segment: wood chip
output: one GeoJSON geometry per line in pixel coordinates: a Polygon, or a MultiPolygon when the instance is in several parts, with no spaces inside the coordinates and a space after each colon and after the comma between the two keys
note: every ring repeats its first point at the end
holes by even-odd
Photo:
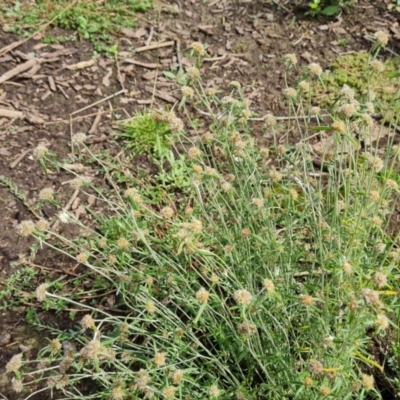
{"type": "Polygon", "coordinates": [[[73,71],[87,68],[92,66],[96,63],[96,59],[92,59],[90,60],[79,62],[78,63],[66,66],[64,67],[66,68],[73,71]]]}
{"type": "Polygon", "coordinates": [[[145,63],[132,59],[124,59],[123,58],[122,63],[127,63],[132,64],[143,67],[143,68],[152,69],[161,68],[162,66],[161,64],[155,63],[145,63]]]}
{"type": "Polygon", "coordinates": [[[54,80],[50,75],[48,78],[49,85],[51,90],[54,92],[57,90],[54,80]]]}
{"type": "Polygon", "coordinates": [[[166,41],[168,42],[156,43],[152,44],[152,45],[140,47],[135,50],[137,53],[147,51],[161,48],[166,47],[172,46],[174,45],[174,41],[166,41]]]}
{"type": "Polygon", "coordinates": [[[22,64],[3,74],[0,78],[0,84],[1,84],[9,80],[23,72],[28,70],[37,65],[38,61],[37,59],[32,59],[22,64]]]}

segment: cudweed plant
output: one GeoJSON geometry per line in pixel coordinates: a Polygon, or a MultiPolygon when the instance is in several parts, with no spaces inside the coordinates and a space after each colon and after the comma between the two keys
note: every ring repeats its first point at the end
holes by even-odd
{"type": "MultiPolygon", "coordinates": [[[[399,308],[396,284],[400,254],[398,236],[388,235],[391,218],[398,195],[397,169],[400,151],[391,134],[383,148],[370,139],[374,129],[380,129],[371,115],[374,100],[369,94],[357,100],[351,88],[344,87],[329,124],[322,125],[322,112],[313,101],[313,88],[323,72],[318,64],[306,67],[307,75],[295,88],[286,86],[283,90],[289,105],[291,118],[279,120],[269,113],[265,118],[265,129],[275,137],[270,148],[258,148],[251,131],[252,112],[239,82],[231,82],[229,95],[219,96],[214,88],[205,89],[198,67],[188,68],[186,86],[192,89],[181,108],[187,124],[191,123],[190,100],[209,115],[209,130],[195,141],[184,134],[185,124],[174,112],[154,111],[151,118],[168,123],[173,131],[180,132],[175,143],[186,149],[185,162],[192,172],[190,188],[177,202],[175,193],[167,192],[157,203],[149,200],[152,188],[137,184],[107,195],[97,190],[98,200],[104,203],[109,213],[90,229],[64,210],[59,215],[61,222],[85,229],[86,235],[72,240],[31,221],[23,221],[18,228],[21,236],[33,235],[44,245],[54,248],[86,268],[86,279],[96,282],[103,291],[115,290],[114,312],[97,303],[66,295],[52,282],[42,283],[36,290],[38,306],[49,300],[61,300],[83,311],[73,340],[65,341],[61,335],[42,350],[34,367],[19,353],[5,366],[15,391],[37,387],[39,391],[49,390],[66,399],[308,399],[334,398],[355,399],[379,398],[372,372],[384,369],[369,352],[370,332],[378,337],[395,328],[399,308]],[[316,154],[312,140],[321,135],[329,136],[331,145],[316,154]],[[86,394],[79,383],[85,380],[92,382],[92,389],[86,394]],[[62,250],[53,245],[55,238],[63,244],[62,250]],[[293,143],[292,132],[299,138],[293,143]]],[[[295,55],[289,55],[284,58],[286,74],[298,64],[295,55]]],[[[202,55],[197,43],[194,64],[199,66],[202,55]]],[[[377,73],[372,65],[377,49],[371,54],[370,73],[377,73]]],[[[87,147],[86,153],[101,162],[87,147]]]]}

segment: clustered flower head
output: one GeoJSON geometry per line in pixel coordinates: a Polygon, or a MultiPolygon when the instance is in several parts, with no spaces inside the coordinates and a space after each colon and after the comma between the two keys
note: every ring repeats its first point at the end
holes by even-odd
{"type": "Polygon", "coordinates": [[[207,303],[209,299],[210,295],[210,293],[204,288],[200,288],[196,293],[196,299],[201,302],[203,303],[207,303]]]}
{"type": "Polygon", "coordinates": [[[196,55],[200,56],[204,56],[205,54],[205,48],[203,44],[199,42],[192,42],[190,46],[196,55]]]}
{"type": "Polygon", "coordinates": [[[188,68],[186,72],[187,72],[188,77],[191,79],[198,79],[200,76],[200,72],[198,68],[192,66],[188,68]]]}
{"type": "Polygon", "coordinates": [[[75,144],[80,145],[78,144],[83,144],[87,138],[87,136],[83,133],[78,133],[72,136],[72,143],[75,144]]]}
{"type": "Polygon", "coordinates": [[[24,220],[26,221],[22,221],[19,225],[18,223],[17,228],[16,226],[19,235],[25,237],[29,236],[34,232],[35,228],[35,224],[30,220],[24,220]]]}
{"type": "Polygon", "coordinates": [[[347,104],[343,104],[340,108],[339,110],[342,115],[348,118],[349,117],[353,116],[356,112],[356,108],[353,103],[349,103],[347,104]]]}
{"type": "Polygon", "coordinates": [[[315,63],[311,63],[310,65],[309,63],[309,69],[311,74],[317,77],[319,77],[322,73],[323,72],[321,66],[319,64],[315,63]]]}
{"type": "Polygon", "coordinates": [[[297,92],[294,88],[290,87],[283,89],[283,94],[286,96],[290,98],[294,98],[297,97],[297,92]]]}
{"type": "Polygon", "coordinates": [[[161,367],[165,365],[166,363],[166,358],[165,353],[161,352],[157,352],[154,357],[154,362],[157,367],[161,367]]]}
{"type": "Polygon", "coordinates": [[[381,31],[377,31],[374,35],[374,37],[376,40],[376,42],[379,46],[384,47],[388,44],[389,37],[388,36],[385,32],[381,31]]]}
{"type": "Polygon", "coordinates": [[[239,324],[237,329],[239,334],[247,336],[251,336],[257,333],[257,328],[254,324],[245,322],[239,324]]]}
{"type": "Polygon", "coordinates": [[[174,210],[170,207],[167,206],[167,207],[162,208],[160,212],[162,217],[167,220],[171,219],[174,215],[174,210]]]}
{"type": "Polygon", "coordinates": [[[385,69],[385,67],[383,63],[378,60],[375,59],[370,62],[370,67],[371,67],[373,71],[380,73],[384,71],[385,69]]]}
{"type": "Polygon", "coordinates": [[[346,125],[343,121],[339,120],[336,120],[331,124],[331,128],[335,131],[341,134],[345,134],[346,132],[346,125]]]}
{"type": "Polygon", "coordinates": [[[14,377],[13,377],[11,381],[11,385],[14,392],[17,393],[21,393],[23,388],[23,384],[22,381],[14,377]]]}
{"type": "Polygon", "coordinates": [[[46,291],[49,286],[47,283],[42,283],[44,284],[39,285],[36,290],[35,293],[36,297],[39,302],[43,302],[45,299],[46,295],[46,291]]]}
{"type": "Polygon", "coordinates": [[[250,292],[245,289],[239,289],[234,292],[234,297],[237,303],[245,306],[250,304],[252,300],[252,296],[250,292]]]}
{"type": "Polygon", "coordinates": [[[194,95],[194,91],[191,87],[187,86],[182,86],[181,89],[182,94],[185,96],[189,97],[193,97],[194,95]]]}
{"type": "Polygon", "coordinates": [[[49,201],[53,200],[53,198],[54,190],[51,188],[43,188],[39,193],[39,198],[40,200],[49,201]]]}
{"type": "Polygon", "coordinates": [[[92,319],[91,315],[87,314],[81,319],[80,323],[82,327],[85,331],[87,329],[91,329],[96,326],[95,325],[93,318],[92,319]]]}
{"type": "Polygon", "coordinates": [[[19,370],[21,368],[22,364],[22,353],[21,353],[14,355],[8,362],[5,367],[6,371],[7,372],[15,372],[19,370]]]}
{"type": "Polygon", "coordinates": [[[298,63],[296,55],[292,53],[289,54],[286,54],[284,57],[284,59],[287,63],[290,66],[294,66],[298,63]]]}
{"type": "Polygon", "coordinates": [[[35,159],[40,159],[45,156],[48,151],[48,149],[45,145],[41,144],[39,144],[33,151],[33,155],[35,159]]]}
{"type": "Polygon", "coordinates": [[[350,101],[354,100],[355,95],[355,91],[348,86],[349,85],[344,84],[342,88],[340,93],[350,101]]]}

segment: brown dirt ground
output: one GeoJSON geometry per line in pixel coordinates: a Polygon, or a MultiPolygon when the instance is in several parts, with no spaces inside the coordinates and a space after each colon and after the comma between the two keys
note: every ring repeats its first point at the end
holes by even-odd
{"type": "MultiPolygon", "coordinates": [[[[284,113],[281,102],[281,91],[283,80],[281,56],[287,53],[295,53],[302,64],[318,61],[324,68],[340,54],[369,49],[370,43],[366,38],[378,30],[384,30],[392,34],[389,50],[399,53],[398,14],[387,12],[387,1],[359,1],[352,13],[332,20],[305,18],[302,10],[283,0],[273,2],[248,0],[233,4],[226,0],[213,1],[207,4],[200,0],[157,3],[162,13],[149,13],[139,20],[137,29],[125,31],[119,35],[120,54],[116,58],[98,57],[94,65],[75,71],[68,70],[65,66],[93,59],[93,49],[90,43],[81,41],[45,46],[39,36],[0,56],[0,76],[29,59],[30,55],[47,59],[36,72],[28,71],[0,85],[0,108],[28,112],[44,119],[44,123],[35,125],[21,119],[0,118],[0,174],[10,179],[26,197],[29,204],[36,203],[38,192],[45,187],[53,187],[61,204],[66,204],[71,194],[64,183],[73,177],[65,173],[59,174],[52,170],[46,178],[30,151],[40,143],[45,143],[60,160],[72,156],[69,141],[72,133],[82,132],[88,133],[98,112],[102,110],[101,120],[91,139],[94,153],[108,148],[112,154],[121,154],[121,146],[110,137],[117,117],[125,119],[144,107],[172,107],[179,95],[176,86],[162,76],[162,72],[178,65],[177,42],[183,51],[193,40],[208,44],[209,60],[205,61],[201,71],[205,85],[225,89],[233,79],[241,82],[253,110],[263,115],[270,110],[277,115],[284,113]],[[152,42],[174,40],[174,46],[138,53],[134,49],[144,45],[149,35],[150,27],[155,27],[152,42]],[[74,115],[70,125],[70,114],[121,90],[123,87],[127,92],[74,115]],[[131,59],[147,64],[158,64],[156,69],[131,64],[131,59]],[[18,164],[13,166],[13,162],[27,151],[18,164]],[[339,45],[339,40],[347,40],[346,48],[339,45]],[[56,83],[55,91],[50,84],[51,78],[56,83]]],[[[23,254],[28,254],[32,240],[16,240],[15,225],[22,220],[34,218],[28,207],[11,193],[9,189],[0,185],[0,283],[15,271],[10,265],[23,254]]],[[[24,309],[16,308],[10,311],[1,311],[1,334],[11,335],[0,346],[0,375],[4,375],[4,366],[11,356],[17,353],[19,344],[31,344],[38,349],[45,339],[26,324],[24,309]]],[[[73,267],[47,249],[40,251],[39,265],[65,272],[73,267]]],[[[11,400],[23,399],[11,392],[7,380],[0,379],[0,394],[11,400]]],[[[0,49],[20,39],[13,35],[0,31],[0,49]]],[[[95,167],[88,167],[86,173],[104,185],[97,176],[95,167]]],[[[79,205],[86,205],[91,200],[80,195],[79,202],[73,210],[80,211],[79,205]]],[[[44,210],[45,218],[52,219],[55,210],[49,207],[44,210]]],[[[50,33],[54,36],[64,36],[68,33],[53,28],[50,33]]],[[[184,67],[190,63],[183,53],[180,61],[184,67]]],[[[263,127],[254,125],[255,132],[261,133],[263,127]]],[[[89,216],[82,212],[81,219],[88,220],[89,216]]],[[[34,399],[46,399],[46,395],[41,394],[34,399]]],[[[44,281],[40,272],[37,283],[44,281]]],[[[394,398],[389,389],[388,398],[394,398]]],[[[141,167],[146,168],[145,159],[141,167]]],[[[68,326],[66,321],[60,325],[68,326]]]]}

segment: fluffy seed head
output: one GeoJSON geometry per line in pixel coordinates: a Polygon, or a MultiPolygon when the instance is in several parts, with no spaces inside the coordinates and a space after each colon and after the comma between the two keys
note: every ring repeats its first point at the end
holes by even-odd
{"type": "Polygon", "coordinates": [[[157,367],[161,367],[165,365],[166,363],[166,358],[165,353],[161,352],[157,352],[154,357],[154,362],[157,367]]]}
{"type": "Polygon", "coordinates": [[[70,216],[68,212],[64,210],[62,211],[58,214],[58,216],[59,220],[63,223],[67,224],[70,220],[70,216]]]}
{"type": "Polygon", "coordinates": [[[118,386],[113,389],[111,393],[111,398],[114,400],[123,400],[123,399],[125,396],[125,392],[122,388],[118,386]]]}
{"type": "Polygon", "coordinates": [[[354,115],[356,111],[356,107],[353,104],[349,103],[350,104],[345,104],[340,107],[340,113],[344,116],[348,118],[354,115]]]}
{"type": "Polygon", "coordinates": [[[293,98],[297,97],[297,92],[294,88],[288,87],[283,90],[283,94],[288,97],[293,98]]]}
{"type": "Polygon", "coordinates": [[[200,56],[204,56],[205,54],[205,49],[203,44],[199,42],[192,42],[190,46],[196,55],[200,56]]]}
{"type": "Polygon", "coordinates": [[[184,372],[182,370],[178,369],[179,370],[174,371],[171,378],[172,382],[176,385],[179,385],[183,380],[184,376],[184,372]]]}
{"type": "Polygon", "coordinates": [[[211,88],[207,88],[206,91],[206,95],[211,96],[215,96],[216,94],[217,93],[215,88],[209,87],[211,88]]]}
{"type": "Polygon", "coordinates": [[[320,65],[316,63],[311,63],[309,66],[310,73],[315,76],[318,77],[322,74],[322,69],[320,65]]]}
{"type": "Polygon", "coordinates": [[[86,344],[81,350],[80,352],[80,356],[84,359],[93,360],[98,358],[99,353],[101,349],[101,345],[100,341],[95,339],[86,344]]]}
{"type": "Polygon", "coordinates": [[[86,263],[88,260],[88,256],[87,254],[82,252],[83,253],[78,254],[76,258],[77,262],[81,263],[82,264],[86,263]]]}
{"type": "Polygon", "coordinates": [[[130,245],[129,240],[124,237],[119,237],[117,241],[117,245],[120,250],[125,251],[129,248],[130,245]]]}
{"type": "Polygon", "coordinates": [[[22,381],[14,377],[13,377],[11,381],[11,386],[14,392],[17,393],[21,393],[23,389],[23,385],[22,381]]]}
{"type": "Polygon", "coordinates": [[[315,107],[311,107],[310,111],[311,115],[319,115],[321,111],[321,108],[317,106],[313,106],[315,107]]]}
{"type": "Polygon", "coordinates": [[[255,325],[251,323],[247,323],[245,322],[238,325],[238,333],[242,335],[249,336],[254,335],[256,332],[257,334],[257,329],[255,325]]]}
{"type": "Polygon", "coordinates": [[[388,44],[389,37],[388,36],[385,32],[381,31],[377,31],[374,35],[374,37],[376,40],[376,42],[379,46],[384,47],[388,44]]]}
{"type": "Polygon", "coordinates": [[[209,393],[210,397],[218,398],[220,394],[220,390],[219,389],[216,385],[211,385],[209,389],[209,393]]]}
{"type": "Polygon", "coordinates": [[[265,117],[265,123],[267,127],[275,127],[277,123],[276,119],[275,119],[274,115],[270,114],[267,114],[265,117]]]}
{"type": "Polygon", "coordinates": [[[365,125],[370,127],[373,126],[374,122],[373,118],[368,114],[363,114],[361,118],[362,118],[362,120],[365,125]]]}
{"type": "Polygon", "coordinates": [[[379,305],[380,303],[380,299],[379,294],[378,292],[368,288],[361,290],[361,293],[367,305],[368,304],[375,305],[379,305]]]}
{"type": "Polygon", "coordinates": [[[382,288],[386,286],[387,284],[387,276],[384,274],[380,272],[377,272],[374,276],[374,281],[378,288],[382,288]]]}
{"type": "Polygon", "coordinates": [[[263,281],[264,286],[269,294],[271,295],[274,294],[275,290],[275,286],[272,280],[268,279],[264,279],[264,283],[263,281]]]}
{"type": "Polygon", "coordinates": [[[49,229],[49,222],[44,219],[41,219],[37,221],[36,226],[37,230],[41,232],[43,232],[49,229]]]}
{"type": "Polygon", "coordinates": [[[60,351],[62,347],[62,346],[59,340],[57,339],[52,339],[50,343],[50,348],[53,353],[56,353],[60,351]]]}
{"type": "Polygon", "coordinates": [[[75,144],[80,145],[78,144],[83,144],[87,138],[87,136],[83,133],[78,133],[72,136],[72,143],[75,144]]]}
{"type": "Polygon", "coordinates": [[[170,207],[166,206],[168,207],[165,207],[160,211],[162,218],[168,220],[172,218],[174,214],[174,210],[170,207]]]}
{"type": "Polygon", "coordinates": [[[21,368],[22,364],[22,353],[18,353],[20,354],[15,355],[10,359],[6,365],[5,370],[6,368],[6,372],[15,372],[19,370],[21,368]]]}
{"type": "Polygon", "coordinates": [[[193,97],[194,95],[194,91],[191,87],[187,86],[182,86],[181,89],[182,94],[185,96],[189,97],[193,97]]]}
{"type": "Polygon", "coordinates": [[[153,301],[149,300],[150,301],[147,301],[145,306],[146,310],[149,314],[154,314],[156,310],[155,303],[153,301]]]}
{"type": "Polygon", "coordinates": [[[80,188],[83,184],[83,180],[81,178],[77,177],[70,181],[69,183],[71,187],[71,188],[75,190],[80,188]]]}
{"type": "Polygon", "coordinates": [[[301,303],[306,306],[310,306],[314,304],[315,302],[311,295],[304,294],[306,295],[301,295],[301,303]]]}
{"type": "Polygon", "coordinates": [[[257,207],[258,208],[262,208],[264,204],[264,203],[263,199],[259,198],[252,198],[251,203],[257,207]]]}
{"type": "Polygon", "coordinates": [[[372,102],[368,102],[364,104],[366,105],[365,106],[369,114],[374,114],[375,112],[375,108],[373,103],[372,102]]]}
{"type": "Polygon", "coordinates": [[[33,155],[35,159],[40,159],[45,156],[45,155],[48,151],[48,148],[42,144],[39,144],[33,151],[33,155]]]}
{"type": "Polygon", "coordinates": [[[298,63],[296,55],[291,53],[292,54],[287,54],[284,56],[284,60],[290,65],[288,66],[294,66],[298,63]]]}
{"type": "Polygon", "coordinates": [[[209,299],[210,293],[204,288],[200,288],[196,293],[196,299],[201,302],[203,303],[207,303],[209,299]]]}
{"type": "Polygon", "coordinates": [[[39,198],[40,200],[49,201],[53,200],[54,190],[51,188],[43,188],[39,193],[39,198]]]}
{"type": "Polygon", "coordinates": [[[355,91],[348,86],[349,85],[344,84],[340,92],[340,93],[350,101],[354,100],[355,95],[355,91]]]}
{"type": "Polygon", "coordinates": [[[187,69],[187,74],[190,79],[198,79],[200,76],[200,72],[198,68],[192,66],[187,69]]]}
{"type": "Polygon", "coordinates": [[[34,232],[35,228],[35,224],[30,220],[25,220],[27,221],[22,221],[21,223],[17,225],[17,230],[19,235],[25,237],[29,236],[34,232]]]}
{"type": "Polygon", "coordinates": [[[346,125],[343,121],[339,120],[336,120],[331,124],[331,128],[335,131],[341,134],[345,134],[346,132],[346,125]]]}
{"type": "Polygon", "coordinates": [[[194,233],[201,233],[203,229],[203,225],[201,221],[196,219],[190,223],[190,230],[194,233]]]}
{"type": "Polygon", "coordinates": [[[380,61],[375,59],[370,62],[370,66],[373,71],[380,73],[384,71],[385,69],[385,65],[381,62],[380,61]]]}
{"type": "Polygon", "coordinates": [[[380,193],[378,191],[374,190],[372,190],[371,192],[370,190],[369,196],[370,200],[374,202],[378,202],[380,198],[380,193]]]}
{"type": "Polygon", "coordinates": [[[303,92],[309,92],[310,88],[310,83],[305,80],[301,81],[298,85],[298,88],[303,92]]]}
{"type": "Polygon", "coordinates": [[[388,179],[386,182],[386,186],[393,190],[398,190],[398,186],[397,182],[391,179],[388,179]]]}
{"type": "Polygon", "coordinates": [[[176,396],[175,395],[176,390],[174,386],[168,386],[163,389],[162,393],[164,397],[164,398],[168,399],[172,399],[176,396]]]}
{"type": "Polygon", "coordinates": [[[321,386],[319,390],[321,395],[324,397],[329,395],[331,391],[329,387],[325,386],[321,386]]]}
{"type": "Polygon", "coordinates": [[[375,318],[375,323],[378,327],[380,329],[384,330],[388,329],[389,325],[389,320],[387,316],[385,314],[381,313],[382,314],[378,314],[376,320],[375,318]]]}
{"type": "Polygon", "coordinates": [[[80,323],[82,327],[84,330],[89,329],[91,329],[95,327],[95,323],[91,315],[87,314],[81,319],[80,323]]]}
{"type": "Polygon", "coordinates": [[[374,377],[370,375],[364,374],[362,376],[362,381],[364,386],[366,390],[372,390],[374,387],[374,377]]]}
{"type": "Polygon", "coordinates": [[[323,368],[324,370],[322,363],[317,360],[313,359],[314,360],[310,360],[309,365],[309,371],[314,374],[318,375],[323,373],[323,368]]]}
{"type": "Polygon", "coordinates": [[[307,378],[306,376],[304,380],[304,384],[306,387],[310,387],[313,386],[314,381],[313,380],[311,377],[307,376],[307,378]]]}
{"type": "Polygon", "coordinates": [[[191,161],[192,160],[198,157],[202,154],[202,152],[199,148],[195,147],[191,147],[188,151],[188,157],[191,161]]]}
{"type": "Polygon", "coordinates": [[[245,289],[239,289],[234,292],[234,297],[237,303],[241,305],[245,306],[250,304],[252,300],[252,296],[250,292],[245,289]]]}
{"type": "Polygon", "coordinates": [[[35,293],[36,297],[39,302],[43,302],[45,299],[46,295],[46,291],[49,286],[48,284],[44,283],[40,285],[39,285],[36,290],[35,293]]]}

